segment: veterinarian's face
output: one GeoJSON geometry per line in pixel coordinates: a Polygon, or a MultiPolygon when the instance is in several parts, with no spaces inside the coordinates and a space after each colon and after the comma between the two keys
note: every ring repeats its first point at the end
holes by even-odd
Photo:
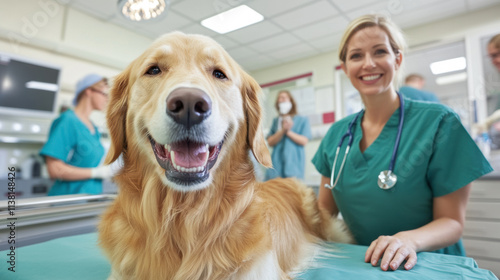
{"type": "Polygon", "coordinates": [[[381,93],[387,91],[392,87],[392,83],[397,70],[401,62],[401,58],[395,54],[391,47],[387,33],[379,27],[375,26],[365,28],[356,32],[350,39],[348,43],[347,50],[346,62],[341,64],[342,68],[349,78],[356,89],[362,94],[368,95],[381,93]]]}
{"type": "Polygon", "coordinates": [[[488,54],[494,66],[497,68],[498,72],[500,72],[500,49],[495,47],[492,43],[490,43],[487,48],[488,54]]]}
{"type": "Polygon", "coordinates": [[[92,105],[95,110],[104,111],[108,103],[108,95],[109,89],[108,85],[103,82],[101,82],[96,84],[89,88],[90,92],[91,100],[92,105]]]}
{"type": "Polygon", "coordinates": [[[155,43],[138,62],[132,71],[131,76],[137,79],[131,86],[128,113],[128,120],[132,120],[134,137],[139,140],[138,144],[166,185],[181,191],[188,191],[206,188],[214,177],[210,171],[216,167],[226,153],[225,148],[233,142],[240,123],[244,118],[241,91],[240,93],[241,76],[221,47],[208,39],[169,35],[155,43]]]}

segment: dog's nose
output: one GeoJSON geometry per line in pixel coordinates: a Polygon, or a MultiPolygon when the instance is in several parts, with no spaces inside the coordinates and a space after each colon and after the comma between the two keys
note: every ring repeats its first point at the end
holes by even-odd
{"type": "Polygon", "coordinates": [[[211,114],[211,106],[212,108],[211,100],[205,92],[199,89],[193,88],[178,88],[171,92],[167,98],[167,114],[171,117],[178,123],[183,125],[189,128],[194,125],[199,124],[211,114]]]}

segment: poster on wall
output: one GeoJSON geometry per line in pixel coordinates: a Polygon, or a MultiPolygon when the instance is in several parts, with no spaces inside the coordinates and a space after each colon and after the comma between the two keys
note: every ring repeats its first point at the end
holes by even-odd
{"type": "Polygon", "coordinates": [[[305,87],[303,88],[298,88],[291,90],[290,91],[290,92],[294,98],[297,105],[298,113],[299,115],[303,115],[304,116],[314,114],[317,112],[316,107],[316,99],[315,92],[313,87],[305,87]]]}

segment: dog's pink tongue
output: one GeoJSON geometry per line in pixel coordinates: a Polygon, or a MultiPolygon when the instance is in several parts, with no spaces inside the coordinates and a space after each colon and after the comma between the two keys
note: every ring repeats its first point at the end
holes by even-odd
{"type": "Polygon", "coordinates": [[[209,152],[207,145],[203,144],[186,141],[186,142],[177,143],[171,146],[172,150],[174,153],[174,160],[175,164],[181,167],[189,168],[196,167],[205,166],[207,162],[209,152]]]}

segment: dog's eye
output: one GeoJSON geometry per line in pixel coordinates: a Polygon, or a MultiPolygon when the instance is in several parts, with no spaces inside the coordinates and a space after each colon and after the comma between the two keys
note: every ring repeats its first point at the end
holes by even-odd
{"type": "Polygon", "coordinates": [[[213,76],[218,79],[227,79],[227,77],[222,71],[218,70],[214,70],[213,72],[213,76]]]}
{"type": "Polygon", "coordinates": [[[159,67],[157,66],[151,66],[146,72],[146,74],[151,75],[157,75],[161,73],[161,71],[159,67]]]}

